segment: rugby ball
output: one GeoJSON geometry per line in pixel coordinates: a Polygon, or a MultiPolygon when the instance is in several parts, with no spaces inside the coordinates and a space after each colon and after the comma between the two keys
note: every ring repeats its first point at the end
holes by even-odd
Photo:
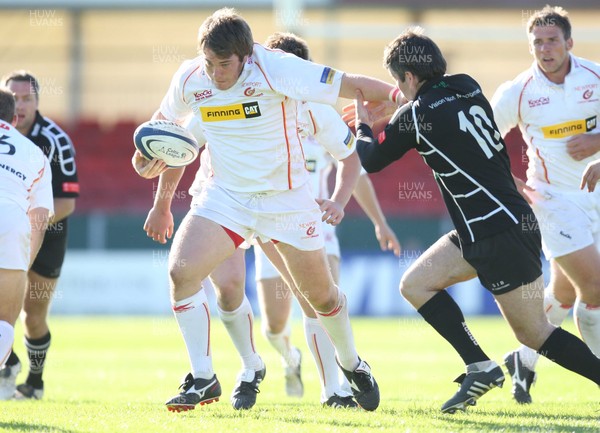
{"type": "Polygon", "coordinates": [[[170,167],[183,167],[193,162],[197,157],[199,153],[199,146],[196,139],[187,129],[176,123],[165,120],[151,120],[140,125],[135,131],[133,136],[134,144],[144,157],[150,160],[155,158],[163,160],[170,167]]]}

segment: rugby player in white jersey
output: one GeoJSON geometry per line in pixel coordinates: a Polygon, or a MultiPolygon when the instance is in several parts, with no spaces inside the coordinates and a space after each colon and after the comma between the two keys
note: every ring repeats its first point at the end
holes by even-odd
{"type": "MultiPolygon", "coordinates": [[[[518,125],[526,144],[529,161],[526,183],[516,178],[519,189],[532,206],[541,230],[543,250],[551,265],[551,277],[544,296],[545,309],[550,322],[559,327],[573,306],[575,319],[582,337],[596,356],[600,356],[600,255],[598,251],[600,211],[600,191],[583,191],[582,177],[589,163],[598,158],[600,144],[597,123],[600,112],[600,65],[575,56],[570,52],[573,46],[570,21],[564,8],[547,6],[530,17],[527,27],[530,51],[535,59],[532,66],[514,79],[499,86],[491,102],[499,131],[503,136],[518,125]]],[[[512,393],[518,403],[531,403],[530,388],[535,379],[535,366],[539,356],[535,351],[522,345],[518,350],[505,355],[505,362],[513,381],[512,393]]]]}
{"type": "MultiPolygon", "coordinates": [[[[355,177],[344,182],[331,199],[317,205],[308,186],[301,144],[297,132],[296,99],[333,104],[339,96],[353,98],[356,89],[361,89],[369,100],[395,99],[400,91],[389,84],[364,76],[345,74],[254,43],[249,25],[232,9],[225,8],[216,12],[203,23],[199,32],[200,56],[183,64],[173,78],[170,88],[153,118],[182,122],[191,113],[200,118],[212,164],[212,175],[192,201],[192,207],[175,236],[169,267],[173,308],[186,345],[193,371],[187,376],[181,393],[166,403],[170,410],[187,410],[219,398],[221,390],[212,365],[209,334],[210,322],[205,294],[200,283],[243,242],[257,237],[264,241],[273,240],[297,286],[317,312],[336,348],[337,359],[344,373],[353,385],[354,397],[365,410],[375,410],[379,403],[379,390],[368,365],[356,352],[345,299],[332,280],[323,248],[322,221],[337,225],[343,216],[343,208],[351,196],[360,170],[357,155],[355,177]],[[277,222],[283,215],[295,222],[294,228],[286,231],[277,230],[277,222]]],[[[155,240],[163,241],[174,231],[169,198],[182,175],[183,169],[166,170],[164,163],[156,162],[146,165],[138,158],[135,169],[145,178],[161,173],[157,198],[145,224],[146,233],[155,240]]],[[[248,409],[255,404],[258,387],[265,374],[264,362],[256,355],[243,359],[244,365],[231,398],[234,409],[248,409]]],[[[250,304],[243,303],[229,310],[231,322],[248,323],[251,312],[250,304]]]]}
{"type": "Polygon", "coordinates": [[[10,352],[14,339],[14,325],[22,308],[27,278],[27,272],[34,260],[41,245],[48,222],[53,210],[51,171],[47,158],[37,146],[18,132],[16,128],[15,101],[13,94],[8,88],[0,87],[0,216],[2,220],[0,227],[0,368],[3,366],[10,352]]]}
{"type": "MultiPolygon", "coordinates": [[[[285,370],[286,394],[298,397],[303,396],[303,384],[301,378],[301,351],[291,344],[291,329],[288,323],[291,311],[292,295],[278,269],[286,276],[285,281],[291,281],[284,264],[271,242],[260,245],[263,249],[255,247],[256,285],[260,303],[263,333],[272,346],[280,353],[285,370]],[[277,269],[269,260],[263,250],[267,251],[271,260],[277,265],[277,269]]],[[[335,109],[329,105],[300,102],[301,119],[299,123],[307,169],[310,174],[311,187],[317,199],[326,199],[331,196],[328,181],[335,162],[350,154],[349,143],[354,137],[335,109]]],[[[338,368],[335,359],[335,350],[312,308],[301,295],[297,295],[303,314],[303,320],[306,340],[318,370],[321,387],[321,401],[323,405],[337,408],[356,407],[349,384],[338,368]]],[[[400,246],[381,209],[366,171],[362,170],[353,195],[374,223],[376,236],[382,249],[390,249],[399,254],[400,246]]],[[[287,33],[274,33],[265,42],[265,46],[291,53],[306,60],[310,60],[309,50],[305,41],[293,34],[287,33]]],[[[339,283],[339,271],[340,249],[334,226],[326,223],[323,227],[327,257],[335,284],[339,283]]],[[[285,229],[285,220],[280,226],[285,229]]]]}

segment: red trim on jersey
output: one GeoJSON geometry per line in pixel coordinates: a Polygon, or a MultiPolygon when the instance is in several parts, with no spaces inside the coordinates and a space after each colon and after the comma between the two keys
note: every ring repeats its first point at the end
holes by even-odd
{"type": "Polygon", "coordinates": [[[190,77],[201,67],[199,66],[198,66],[187,76],[183,83],[182,90],[182,95],[181,95],[183,102],[187,102],[185,99],[184,92],[185,86],[190,77]]]}
{"type": "Polygon", "coordinates": [[[533,74],[524,84],[519,96],[518,109],[518,117],[520,121],[522,120],[521,115],[521,105],[523,94],[527,85],[530,83],[533,78],[533,74]]]}
{"type": "Polygon", "coordinates": [[[544,176],[547,183],[550,184],[551,182],[549,181],[547,168],[545,162],[545,161],[541,156],[539,152],[539,149],[536,148],[536,153],[542,164],[543,170],[544,168],[544,176]]]}
{"type": "Polygon", "coordinates": [[[235,248],[239,247],[244,241],[244,238],[238,234],[231,230],[223,226],[221,226],[225,231],[232,241],[234,242],[235,248]]]}
{"type": "Polygon", "coordinates": [[[271,242],[274,244],[276,244],[280,242],[280,241],[273,239],[271,239],[271,242]]]}
{"type": "Polygon", "coordinates": [[[317,126],[311,111],[309,110],[308,112],[312,123],[313,125],[313,131],[314,131],[313,135],[315,135],[317,132],[317,126]]]}
{"type": "Polygon", "coordinates": [[[579,64],[579,66],[587,70],[593,74],[599,79],[600,79],[600,75],[599,75],[594,71],[591,69],[586,67],[586,66],[579,64]]]}
{"type": "Polygon", "coordinates": [[[210,312],[207,303],[203,303],[202,306],[204,307],[207,317],[207,333],[208,337],[207,342],[207,347],[206,356],[210,356],[210,334],[211,336],[210,329],[211,325],[210,316],[210,312]]]}
{"type": "Polygon", "coordinates": [[[316,334],[313,334],[312,337],[316,352],[318,361],[318,367],[320,368],[321,372],[321,376],[323,379],[323,385],[325,386],[327,385],[326,380],[326,376],[325,376],[323,363],[318,346],[316,336],[316,334]]]}
{"type": "Polygon", "coordinates": [[[262,68],[259,63],[254,60],[254,64],[256,64],[258,68],[259,68],[265,79],[271,90],[275,90],[274,89],[262,68]]]}
{"type": "Polygon", "coordinates": [[[291,168],[291,163],[290,146],[287,129],[286,120],[286,114],[284,102],[282,100],[281,105],[283,120],[283,124],[284,134],[286,142],[287,154],[287,167],[288,175],[287,173],[288,181],[288,189],[292,189],[291,168]]]}
{"type": "Polygon", "coordinates": [[[78,182],[64,182],[62,185],[62,191],[65,192],[72,192],[79,193],[80,191],[80,187],[78,182]]]}

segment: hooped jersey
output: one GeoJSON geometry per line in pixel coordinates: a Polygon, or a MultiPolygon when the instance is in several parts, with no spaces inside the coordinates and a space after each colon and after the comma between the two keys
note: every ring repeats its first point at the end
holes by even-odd
{"type": "Polygon", "coordinates": [[[38,147],[7,122],[0,120],[0,201],[16,203],[25,213],[34,208],[46,208],[53,214],[52,175],[48,159],[38,147]]]}
{"type": "Polygon", "coordinates": [[[567,143],[570,138],[580,134],[600,132],[597,123],[600,116],[600,65],[571,55],[571,70],[566,76],[563,84],[555,84],[546,78],[535,62],[528,70],[522,73],[513,80],[505,83],[498,88],[491,101],[499,131],[503,136],[518,124],[524,140],[527,144],[527,154],[529,161],[527,177],[556,186],[579,189],[582,174],[589,162],[598,158],[598,153],[580,161],[574,160],[567,152],[567,143]]]}
{"type": "Polygon", "coordinates": [[[27,136],[30,140],[40,148],[49,160],[52,173],[53,194],[54,198],[75,198],[79,196],[80,189],[78,179],[77,169],[75,159],[75,149],[71,140],[67,134],[54,122],[50,119],[36,112],[36,117],[31,129],[27,136]]]}
{"type": "Polygon", "coordinates": [[[236,84],[226,90],[217,89],[205,71],[203,55],[184,63],[174,76],[169,89],[160,106],[160,111],[167,119],[181,123],[191,112],[199,119],[203,133],[207,139],[214,182],[226,189],[239,192],[281,191],[298,187],[308,181],[301,141],[298,132],[297,100],[311,100],[332,105],[337,100],[343,74],[325,66],[306,61],[279,50],[270,50],[259,44],[254,44],[253,54],[249,57],[236,84]]]}
{"type": "Polygon", "coordinates": [[[509,160],[504,143],[494,121],[492,110],[479,85],[473,78],[465,74],[445,76],[425,82],[419,90],[414,100],[398,109],[384,130],[375,140],[369,127],[361,123],[357,133],[357,151],[367,172],[379,171],[401,157],[412,148],[416,149],[433,172],[453,222],[462,242],[469,244],[509,229],[531,217],[531,208],[517,190],[511,174],[509,160]]]}

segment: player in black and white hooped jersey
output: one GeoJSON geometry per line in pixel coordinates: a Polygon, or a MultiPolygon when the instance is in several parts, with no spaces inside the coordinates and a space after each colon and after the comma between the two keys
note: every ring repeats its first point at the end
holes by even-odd
{"type": "Polygon", "coordinates": [[[41,115],[38,110],[40,89],[38,80],[28,71],[15,71],[3,77],[2,82],[15,94],[17,119],[16,129],[38,146],[49,160],[52,173],[52,184],[55,213],[46,232],[42,246],[35,261],[28,273],[28,290],[23,307],[24,340],[29,360],[29,373],[24,383],[16,385],[16,377],[21,369],[21,363],[14,350],[10,355],[4,369],[0,370],[0,399],[15,398],[38,399],[42,398],[44,389],[42,376],[51,339],[47,318],[50,306],[60,274],[66,251],[67,239],[68,216],[74,211],[76,198],[79,194],[79,188],[74,147],[68,135],[52,120],[41,115]]]}
{"type": "Polygon", "coordinates": [[[442,411],[449,413],[465,409],[493,387],[502,386],[505,378],[501,367],[486,355],[469,330],[459,307],[445,289],[454,284],[478,276],[483,285],[493,294],[503,315],[520,341],[562,366],[600,384],[600,361],[580,339],[548,323],[542,307],[543,285],[540,256],[541,246],[539,227],[521,224],[534,218],[532,210],[518,191],[512,178],[505,146],[495,124],[492,110],[476,81],[466,74],[446,75],[446,61],[436,44],[418,29],[409,29],[387,46],[384,63],[409,102],[398,110],[378,138],[373,138],[370,125],[375,120],[358,91],[356,101],[358,141],[357,148],[363,165],[368,172],[378,171],[400,158],[411,149],[416,149],[433,172],[443,196],[456,230],[442,237],[411,265],[402,278],[400,289],[403,295],[435,330],[447,340],[460,355],[466,366],[466,372],[456,380],[461,385],[456,394],[442,406],[442,411]]]}

